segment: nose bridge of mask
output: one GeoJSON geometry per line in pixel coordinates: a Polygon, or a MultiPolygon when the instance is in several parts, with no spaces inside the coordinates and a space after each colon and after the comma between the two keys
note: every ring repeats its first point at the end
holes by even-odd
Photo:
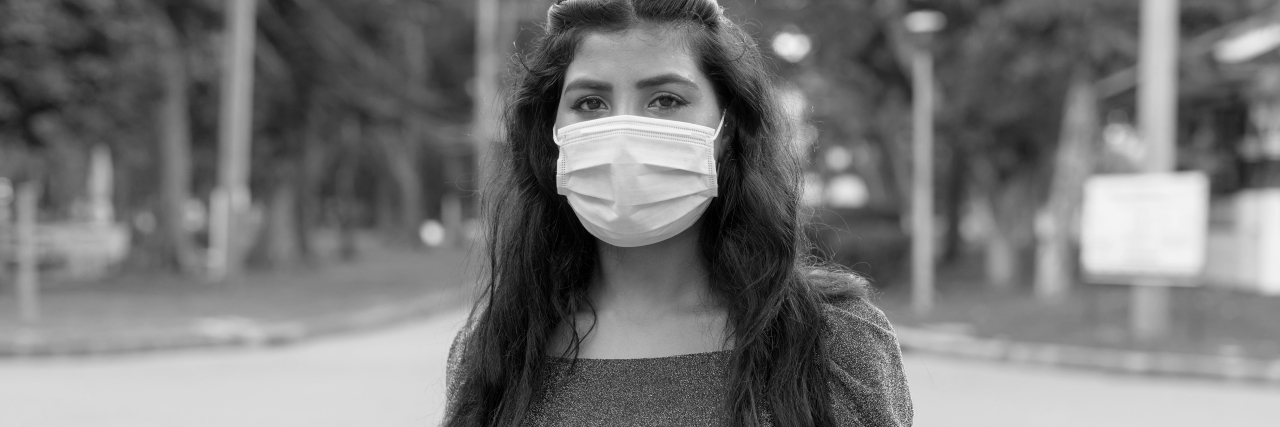
{"type": "Polygon", "coordinates": [[[720,128],[724,120],[723,114],[719,125],[714,129],[692,123],[639,116],[621,115],[592,120],[566,126],[553,131],[553,139],[559,147],[581,139],[596,137],[603,133],[620,130],[647,133],[683,139],[688,138],[704,144],[711,145],[720,132],[720,128]]]}
{"type": "Polygon", "coordinates": [[[679,170],[714,177],[716,171],[714,161],[714,143],[708,132],[691,132],[678,129],[671,130],[652,126],[638,126],[626,123],[611,123],[571,133],[560,141],[557,175],[567,175],[587,168],[605,167],[612,164],[643,164],[658,168],[679,170]]]}
{"type": "MultiPolygon", "coordinates": [[[[700,190],[714,197],[717,193],[716,170],[714,156],[714,140],[719,130],[691,123],[638,116],[623,115],[598,119],[567,126],[555,131],[555,140],[560,149],[556,168],[558,193],[586,190],[597,197],[603,185],[614,187],[622,185],[624,180],[610,179],[600,182],[580,176],[586,168],[605,167],[619,161],[629,164],[644,164],[665,169],[672,168],[702,175],[700,190]],[[593,189],[588,191],[583,185],[587,185],[593,189]],[[700,148],[690,150],[694,145],[700,148]]],[[[614,188],[613,192],[632,193],[635,188],[614,188]]]]}

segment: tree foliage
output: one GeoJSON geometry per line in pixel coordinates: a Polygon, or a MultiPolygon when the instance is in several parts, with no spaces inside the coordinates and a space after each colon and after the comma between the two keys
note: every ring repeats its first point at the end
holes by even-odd
{"type": "MultiPolygon", "coordinates": [[[[967,207],[975,204],[987,212],[995,241],[1010,258],[1029,251],[1035,214],[1058,186],[1052,186],[1068,91],[1072,81],[1090,81],[1106,87],[1095,111],[1117,108],[1133,111],[1134,77],[1139,45],[1140,0],[787,0],[772,2],[722,2],[729,10],[751,22],[764,46],[780,31],[801,32],[813,38],[813,51],[796,65],[777,61],[784,82],[803,91],[811,101],[809,115],[820,131],[814,159],[827,147],[844,146],[856,154],[852,169],[870,184],[872,207],[906,213],[910,174],[910,54],[924,47],[934,53],[937,85],[936,192],[948,224],[948,249],[956,251],[960,219],[967,207]],[[947,16],[947,26],[927,43],[907,33],[902,22],[906,13],[915,9],[935,9],[947,16]]],[[[1183,78],[1214,73],[1214,65],[1206,59],[1214,37],[1228,25],[1274,4],[1268,0],[1182,0],[1183,78]]],[[[997,263],[1015,267],[1029,260],[1010,259],[997,263]]],[[[814,162],[814,169],[823,169],[822,162],[814,162]]]]}
{"type": "MultiPolygon", "coordinates": [[[[1026,210],[1038,206],[1051,175],[1067,86],[1076,73],[1108,82],[1132,69],[1137,60],[1138,0],[725,0],[720,3],[768,48],[777,31],[803,32],[813,38],[813,51],[799,64],[776,63],[785,84],[808,95],[808,117],[818,128],[818,148],[841,145],[855,152],[854,169],[871,185],[873,205],[893,212],[907,209],[910,114],[909,54],[918,44],[902,27],[902,15],[915,8],[934,8],[946,14],[949,26],[933,39],[938,83],[938,174],[949,217],[956,218],[965,192],[1026,210]]],[[[474,4],[439,0],[259,0],[255,86],[253,190],[258,200],[271,201],[278,193],[302,231],[329,220],[331,207],[342,204],[349,220],[367,224],[381,218],[400,234],[439,211],[441,197],[458,186],[440,165],[466,151],[472,100],[467,88],[474,71],[474,4]]],[[[225,0],[0,0],[0,176],[48,180],[46,206],[64,212],[81,190],[88,146],[105,142],[118,160],[118,211],[129,215],[183,202],[157,200],[162,132],[160,106],[178,99],[166,85],[161,30],[170,29],[181,56],[190,163],[190,193],[205,199],[216,182],[217,126],[225,0]]],[[[1261,0],[1181,0],[1185,51],[1206,52],[1205,36],[1272,4],[1261,0]]],[[[1212,64],[1185,55],[1187,73],[1212,72],[1212,64]]],[[[1132,94],[1122,90],[1103,102],[1130,109],[1132,94]]],[[[998,208],[995,213],[1017,217],[1005,223],[1029,224],[1029,215],[998,208]]]]}
{"type": "MultiPolygon", "coordinates": [[[[348,206],[382,206],[394,211],[382,217],[404,224],[416,224],[438,206],[438,196],[447,189],[445,177],[429,172],[407,176],[388,173],[396,162],[420,172],[443,151],[456,151],[467,140],[464,130],[471,111],[466,85],[472,73],[472,12],[468,2],[405,0],[258,0],[252,188],[257,200],[268,201],[283,188],[293,218],[302,224],[294,237],[304,239],[342,188],[348,206]],[[332,170],[344,170],[355,185],[336,185],[332,170]],[[398,194],[377,191],[388,186],[411,189],[398,194]],[[414,123],[416,132],[400,131],[414,123]]],[[[0,0],[0,176],[67,182],[64,192],[52,187],[45,203],[53,212],[63,211],[83,189],[83,159],[90,145],[108,143],[118,162],[118,211],[128,214],[157,210],[159,165],[175,160],[162,158],[155,142],[184,132],[163,133],[157,112],[171,94],[165,84],[164,42],[175,43],[181,54],[182,91],[187,103],[185,133],[190,135],[191,195],[205,200],[216,183],[217,131],[225,2],[216,0],[0,0]]],[[[357,213],[352,220],[368,223],[379,215],[357,213]]]]}

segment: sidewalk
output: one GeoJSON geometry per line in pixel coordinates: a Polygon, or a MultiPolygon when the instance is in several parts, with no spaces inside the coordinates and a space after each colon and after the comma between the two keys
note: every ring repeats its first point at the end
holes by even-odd
{"type": "Polygon", "coordinates": [[[95,283],[46,284],[42,290],[40,305],[42,316],[40,323],[26,326],[17,321],[17,306],[10,287],[0,287],[0,357],[79,356],[204,347],[281,345],[305,339],[342,332],[373,329],[469,303],[473,288],[465,278],[479,267],[462,250],[400,251],[369,249],[353,262],[328,261],[312,269],[249,273],[239,283],[205,283],[201,279],[170,276],[118,277],[95,283]]]}

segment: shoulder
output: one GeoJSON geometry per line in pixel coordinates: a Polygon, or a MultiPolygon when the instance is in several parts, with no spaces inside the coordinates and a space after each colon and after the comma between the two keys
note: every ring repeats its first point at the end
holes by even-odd
{"type": "Polygon", "coordinates": [[[447,361],[446,369],[448,374],[447,377],[452,388],[454,378],[457,373],[461,360],[463,349],[470,335],[471,325],[469,322],[461,328],[455,336],[450,346],[447,361]]]}
{"type": "Polygon", "coordinates": [[[455,336],[448,353],[446,368],[446,408],[453,408],[458,397],[457,394],[462,384],[463,370],[462,365],[464,352],[475,326],[474,317],[471,317],[464,325],[455,336]]]}
{"type": "Polygon", "coordinates": [[[859,345],[872,344],[868,340],[881,344],[891,344],[897,346],[895,333],[885,314],[864,296],[852,296],[827,301],[821,304],[822,316],[830,333],[834,334],[832,344],[849,345],[859,345]],[[862,340],[852,340],[853,336],[856,336],[862,340]]]}
{"type": "Polygon", "coordinates": [[[913,412],[910,395],[902,363],[901,352],[893,329],[884,313],[864,296],[853,296],[823,303],[821,308],[825,329],[825,343],[828,362],[829,382],[835,414],[840,424],[879,426],[911,426],[913,412]]]}

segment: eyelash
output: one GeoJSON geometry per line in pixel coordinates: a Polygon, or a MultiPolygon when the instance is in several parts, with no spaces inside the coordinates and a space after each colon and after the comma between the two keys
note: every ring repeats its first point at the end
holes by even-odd
{"type": "MultiPolygon", "coordinates": [[[[673,105],[665,107],[659,106],[657,108],[666,110],[680,108],[688,104],[688,102],[677,96],[672,94],[661,94],[649,103],[652,104],[665,99],[669,99],[675,102],[673,105]]],[[[576,101],[570,108],[573,110],[581,112],[593,112],[599,110],[588,110],[583,108],[583,104],[594,99],[604,105],[604,101],[600,98],[596,96],[588,96],[576,101]]]]}
{"type": "Polygon", "coordinates": [[[583,112],[593,112],[597,110],[587,110],[582,107],[587,102],[593,100],[599,101],[603,106],[604,102],[601,98],[595,96],[589,96],[581,99],[575,102],[570,108],[576,111],[583,112]]]}
{"type": "Polygon", "coordinates": [[[664,99],[670,99],[674,101],[673,105],[667,107],[663,107],[659,106],[658,108],[665,109],[672,109],[681,108],[689,103],[677,96],[672,94],[663,94],[651,101],[651,105],[652,104],[664,99]]]}

